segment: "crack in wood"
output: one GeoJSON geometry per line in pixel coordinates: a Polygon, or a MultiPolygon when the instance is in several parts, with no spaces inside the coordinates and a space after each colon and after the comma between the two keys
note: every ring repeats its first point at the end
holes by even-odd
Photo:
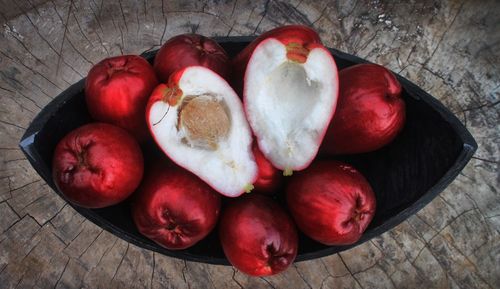
{"type": "Polygon", "coordinates": [[[463,0],[461,3],[459,8],[457,12],[453,18],[451,22],[444,31],[439,40],[436,46],[433,50],[431,54],[427,59],[422,66],[422,68],[425,67],[434,56],[436,52],[440,46],[449,30],[453,25],[454,24],[457,17],[461,12],[466,0],[463,0]]]}
{"type": "Polygon", "coordinates": [[[73,19],[74,19],[81,34],[89,44],[91,47],[95,47],[94,45],[87,36],[84,32],[78,20],[74,11],[78,9],[77,8],[75,5],[74,8],[72,12],[73,19]]]}
{"type": "Polygon", "coordinates": [[[151,276],[150,283],[150,288],[153,288],[153,284],[155,269],[156,265],[155,258],[155,252],[153,251],[152,253],[153,263],[151,276]]]}
{"type": "Polygon", "coordinates": [[[93,240],[86,248],[79,256],[80,259],[88,250],[95,242],[101,235],[101,234],[105,231],[101,229],[99,233],[93,240]]]}
{"type": "MultiPolygon", "coordinates": [[[[59,57],[57,62],[56,75],[59,75],[60,68],[60,64],[62,57],[63,59],[62,52],[64,45],[64,43],[66,39],[66,35],[68,30],[68,25],[71,12],[73,4],[73,0],[70,0],[70,5],[69,3],[68,11],[67,15],[66,22],[63,22],[64,29],[62,42],[58,53],[59,57]]],[[[57,14],[57,8],[55,7],[54,7],[56,11],[57,14]]]]}
{"type": "Polygon", "coordinates": [[[311,289],[313,288],[309,283],[304,277],[302,273],[297,267],[295,263],[293,263],[293,266],[295,270],[299,276],[307,286],[308,287],[311,289]]]}
{"type": "Polygon", "coordinates": [[[187,261],[185,260],[183,260],[184,265],[181,271],[183,279],[186,284],[190,284],[187,281],[185,273],[186,273],[187,269],[187,261]]]}
{"type": "Polygon", "coordinates": [[[341,261],[347,270],[353,278],[358,285],[359,287],[363,289],[364,288],[356,277],[352,272],[340,254],[337,253],[337,254],[339,257],[341,261]]]}
{"type": "Polygon", "coordinates": [[[127,22],[125,18],[125,15],[124,14],[121,0],[118,0],[120,10],[122,17],[123,22],[125,26],[127,33],[128,34],[129,32],[127,22]]]}
{"type": "MultiPolygon", "coordinates": [[[[100,20],[100,16],[98,16],[92,7],[91,2],[94,3],[94,4],[97,8],[97,5],[94,0],[92,0],[89,2],[87,2],[92,12],[101,32],[103,35],[105,34],[100,20]]],[[[109,57],[110,55],[109,51],[104,44],[104,43],[98,31],[96,30],[94,30],[95,33],[98,38],[101,45],[104,49],[109,57]]]]}
{"type": "Polygon", "coordinates": [[[3,120],[0,119],[0,123],[6,124],[7,125],[12,126],[19,129],[23,130],[23,131],[27,129],[27,128],[24,127],[17,124],[16,124],[3,120]]]}
{"type": "MultiPolygon", "coordinates": [[[[61,45],[61,49],[59,53],[60,60],[62,57],[62,50],[64,43],[65,40],[67,40],[72,49],[84,60],[90,65],[94,65],[94,63],[90,60],[77,49],[69,37],[69,35],[66,37],[64,33],[63,37],[63,41],[61,45]]],[[[65,23],[61,15],[58,11],[56,7],[54,7],[54,9],[59,18],[65,27],[65,33],[68,30],[69,21],[70,15],[74,15],[73,9],[71,9],[67,12],[69,13],[67,17],[66,24],[63,23],[65,23]]],[[[70,4],[70,8],[74,7],[76,8],[73,4],[72,0],[70,4]]],[[[84,76],[78,72],[79,75],[83,78],[84,76]]],[[[76,22],[76,17],[74,17],[76,22]]],[[[79,26],[78,21],[77,23],[79,26]]]]}
{"type": "Polygon", "coordinates": [[[164,21],[164,26],[162,34],[159,45],[162,45],[163,43],[164,36],[167,28],[168,22],[168,18],[166,16],[164,5],[164,1],[162,0],[162,3],[161,8],[162,14],[164,21]]]}
{"type": "Polygon", "coordinates": [[[244,287],[235,277],[236,273],[236,269],[233,267],[231,267],[233,272],[232,276],[232,280],[241,288],[244,289],[244,287]]]}
{"type": "MultiPolygon", "coordinates": [[[[319,20],[323,18],[325,12],[329,7],[329,3],[326,3],[323,9],[322,9],[320,14],[318,18],[311,23],[312,26],[316,26],[315,25],[319,20]]],[[[296,6],[295,8],[297,8],[296,6]]]]}
{"type": "Polygon", "coordinates": [[[54,288],[57,288],[57,286],[59,283],[66,270],[68,265],[71,258],[69,256],[68,259],[66,262],[63,270],[59,276],[54,286],[54,288]]]}
{"type": "Polygon", "coordinates": [[[116,271],[115,271],[111,280],[112,282],[116,276],[116,275],[120,268],[126,255],[127,255],[130,244],[128,243],[127,242],[127,247],[124,254],[123,255],[117,267],[116,271]]]}
{"type": "Polygon", "coordinates": [[[261,18],[255,28],[252,34],[252,35],[256,35],[258,29],[261,23],[265,17],[268,11],[268,7],[271,0],[266,0],[266,2],[264,6],[264,10],[261,18]]]}
{"type": "Polygon", "coordinates": [[[276,289],[276,287],[268,280],[264,277],[260,277],[258,278],[262,280],[273,289],[276,289]]]}
{"type": "MultiPolygon", "coordinates": [[[[18,59],[15,60],[6,54],[1,50],[0,49],[0,54],[1,54],[6,57],[12,62],[15,64],[21,65],[22,66],[30,72],[35,75],[38,75],[43,78],[48,82],[61,91],[64,90],[64,89],[60,87],[52,81],[45,76],[43,75],[39,72],[35,70],[33,70],[28,66],[18,59]]],[[[64,79],[61,80],[65,81],[69,86],[71,84],[64,79]]]]}

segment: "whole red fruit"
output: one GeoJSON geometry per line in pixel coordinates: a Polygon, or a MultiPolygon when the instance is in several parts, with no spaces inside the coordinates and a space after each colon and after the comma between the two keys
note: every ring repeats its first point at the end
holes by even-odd
{"type": "Polygon", "coordinates": [[[170,75],[175,71],[190,66],[203,66],[212,70],[217,73],[226,80],[229,73],[230,64],[228,56],[222,47],[215,41],[202,35],[192,34],[182,34],[169,39],[160,49],[155,58],[154,63],[154,69],[161,82],[167,82],[170,75]]]}
{"type": "Polygon", "coordinates": [[[106,59],[93,66],[89,72],[85,84],[85,93],[87,106],[91,116],[96,120],[116,125],[123,128],[133,135],[141,142],[147,139],[149,135],[145,119],[145,110],[147,102],[151,93],[158,83],[156,76],[152,67],[145,59],[139,56],[131,55],[126,55],[106,59]]]}
{"type": "Polygon", "coordinates": [[[220,210],[220,195],[194,175],[183,169],[176,166],[155,165],[147,173],[145,179],[138,191],[137,196],[132,205],[132,215],[139,232],[165,248],[175,250],[184,249],[192,246],[209,234],[216,224],[220,210]]]}
{"type": "Polygon", "coordinates": [[[354,243],[359,239],[374,216],[376,204],[375,196],[370,185],[362,175],[352,166],[335,161],[320,161],[312,165],[306,170],[299,173],[290,180],[286,193],[288,206],[297,225],[302,232],[318,242],[328,245],[346,245],[354,243]]]}
{"type": "Polygon", "coordinates": [[[254,156],[258,169],[258,175],[256,180],[253,184],[255,192],[267,194],[271,194],[275,193],[279,186],[282,178],[281,172],[272,165],[265,157],[258,147],[257,143],[252,144],[252,149],[254,156]]]}
{"type": "Polygon", "coordinates": [[[373,64],[359,64],[339,71],[340,92],[337,105],[337,109],[331,122],[322,144],[322,151],[331,154],[353,154],[374,151],[390,143],[403,128],[405,120],[405,103],[401,96],[402,88],[396,77],[387,69],[381,66],[373,64]]]}
{"type": "Polygon", "coordinates": [[[224,209],[220,222],[219,235],[224,252],[230,263],[240,271],[253,276],[263,276],[276,274],[283,271],[292,264],[297,254],[298,242],[296,228],[288,214],[276,203],[266,196],[255,194],[251,194],[235,200],[224,209]]]}
{"type": "Polygon", "coordinates": [[[58,143],[55,150],[52,165],[54,181],[59,189],[66,197],[70,201],[80,206],[90,208],[100,208],[116,204],[126,199],[138,186],[143,176],[143,157],[139,146],[134,138],[123,129],[109,124],[101,123],[92,123],[73,130],[58,143]]]}

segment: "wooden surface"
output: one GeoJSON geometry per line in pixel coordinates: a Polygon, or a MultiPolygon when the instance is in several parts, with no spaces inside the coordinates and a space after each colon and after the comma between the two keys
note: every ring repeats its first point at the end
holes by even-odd
{"type": "Polygon", "coordinates": [[[329,1],[236,1],[180,2],[144,0],[138,1],[81,1],[1,0],[0,8],[0,287],[119,288],[176,288],[500,288],[500,199],[499,195],[500,121],[499,97],[500,93],[500,1],[483,1],[329,1]],[[480,144],[476,155],[453,183],[427,207],[391,231],[347,252],[312,261],[297,263],[283,274],[266,278],[250,278],[230,267],[199,264],[170,258],[135,247],[103,230],[83,218],[48,188],[27,162],[17,145],[25,129],[40,110],[64,89],[84,77],[92,65],[106,57],[126,53],[137,53],[156,48],[170,37],[183,32],[194,32],[210,36],[254,35],[286,23],[301,23],[310,25],[319,31],[325,44],[387,66],[413,81],[438,98],[458,116],[480,144]]]}

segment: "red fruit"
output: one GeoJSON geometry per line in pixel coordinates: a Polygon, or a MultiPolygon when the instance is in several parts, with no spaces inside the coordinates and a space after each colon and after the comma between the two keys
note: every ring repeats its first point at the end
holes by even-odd
{"type": "Polygon", "coordinates": [[[176,166],[156,165],[148,172],[143,183],[139,189],[132,206],[132,215],[139,232],[165,248],[175,250],[184,249],[192,246],[209,234],[216,224],[220,210],[220,196],[206,184],[192,174],[176,166]]]}
{"type": "Polygon", "coordinates": [[[136,137],[140,141],[145,141],[148,137],[148,132],[144,116],[147,101],[152,91],[158,83],[153,69],[149,63],[141,57],[133,55],[125,55],[106,59],[98,63],[89,72],[85,84],[85,92],[87,107],[92,117],[96,120],[113,124],[123,128],[136,137]]]}
{"type": "Polygon", "coordinates": [[[192,66],[180,70],[172,74],[168,84],[160,84],[152,93],[146,112],[147,120],[152,135],[158,145],[170,159],[182,167],[192,172],[222,194],[231,197],[235,197],[253,189],[252,185],[257,177],[257,167],[251,149],[252,135],[243,111],[241,101],[226,81],[213,71],[201,66],[192,66]]]}
{"type": "Polygon", "coordinates": [[[59,189],[66,197],[70,201],[80,206],[88,208],[100,208],[116,204],[124,200],[139,186],[143,173],[143,157],[139,146],[134,138],[121,128],[106,123],[92,123],[73,130],[58,143],[55,150],[52,165],[54,181],[59,189]]]}
{"type": "Polygon", "coordinates": [[[353,154],[374,151],[390,143],[403,128],[405,120],[405,103],[401,96],[402,88],[396,77],[387,69],[381,66],[373,64],[360,64],[339,71],[340,92],[337,110],[326,135],[321,150],[329,154],[353,154]]]}
{"type": "Polygon", "coordinates": [[[253,51],[247,65],[244,83],[244,105],[248,121],[257,139],[259,148],[267,159],[277,168],[285,171],[284,175],[290,175],[292,171],[305,169],[312,161],[317,153],[335,109],[338,92],[337,68],[333,58],[329,51],[308,34],[304,34],[301,25],[296,34],[292,33],[294,26],[286,31],[283,35],[279,33],[273,33],[267,38],[260,41],[253,51]]]}
{"type": "Polygon", "coordinates": [[[240,271],[253,276],[264,276],[276,274],[283,271],[292,264],[297,254],[298,240],[296,228],[288,214],[275,202],[263,195],[251,194],[235,200],[223,211],[220,222],[219,235],[224,252],[230,263],[240,271]]]}
{"type": "Polygon", "coordinates": [[[259,193],[270,194],[275,193],[280,184],[281,180],[281,174],[265,157],[259,149],[255,142],[252,147],[252,150],[254,154],[255,161],[257,165],[258,169],[258,176],[254,184],[254,190],[259,193]]]}
{"type": "Polygon", "coordinates": [[[291,42],[299,43],[303,45],[309,45],[315,43],[322,44],[319,35],[312,29],[306,26],[300,25],[288,25],[286,26],[282,26],[266,32],[258,37],[248,45],[233,59],[232,64],[233,69],[232,74],[232,83],[237,93],[241,94],[243,90],[243,80],[247,64],[254,50],[260,42],[268,38],[274,38],[284,43],[285,45],[291,42]]]}
{"type": "Polygon", "coordinates": [[[287,188],[287,203],[295,222],[301,231],[318,242],[328,245],[346,245],[355,243],[361,236],[374,216],[376,204],[375,196],[369,184],[363,176],[356,170],[352,166],[335,161],[319,161],[305,171],[292,178],[287,188]]]}
{"type": "Polygon", "coordinates": [[[204,66],[214,71],[224,78],[228,77],[230,65],[229,58],[225,51],[218,43],[211,39],[197,34],[182,34],[174,37],[168,40],[161,48],[155,57],[154,68],[161,82],[166,82],[171,74],[175,71],[190,66],[204,66]]]}

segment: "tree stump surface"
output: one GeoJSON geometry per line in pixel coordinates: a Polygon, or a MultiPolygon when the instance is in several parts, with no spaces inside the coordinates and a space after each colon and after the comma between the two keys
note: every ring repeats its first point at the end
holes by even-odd
{"type": "Polygon", "coordinates": [[[473,288],[500,288],[500,199],[499,195],[500,121],[499,97],[500,93],[500,2],[495,0],[477,1],[377,1],[280,1],[276,0],[198,1],[122,1],[1,0],[0,12],[0,288],[130,288],[473,288]],[[390,231],[351,250],[319,259],[296,263],[282,274],[264,278],[249,277],[231,267],[182,261],[139,248],[116,237],[80,216],[47,186],[30,165],[18,147],[20,138],[36,114],[56,96],[72,84],[85,77],[91,66],[106,57],[131,53],[138,54],[158,47],[173,35],[190,32],[211,36],[257,35],[278,25],[300,23],[315,27],[326,45],[386,66],[411,80],[436,97],[455,113],[472,133],[479,145],[477,153],[453,183],[421,211],[390,231]]]}

